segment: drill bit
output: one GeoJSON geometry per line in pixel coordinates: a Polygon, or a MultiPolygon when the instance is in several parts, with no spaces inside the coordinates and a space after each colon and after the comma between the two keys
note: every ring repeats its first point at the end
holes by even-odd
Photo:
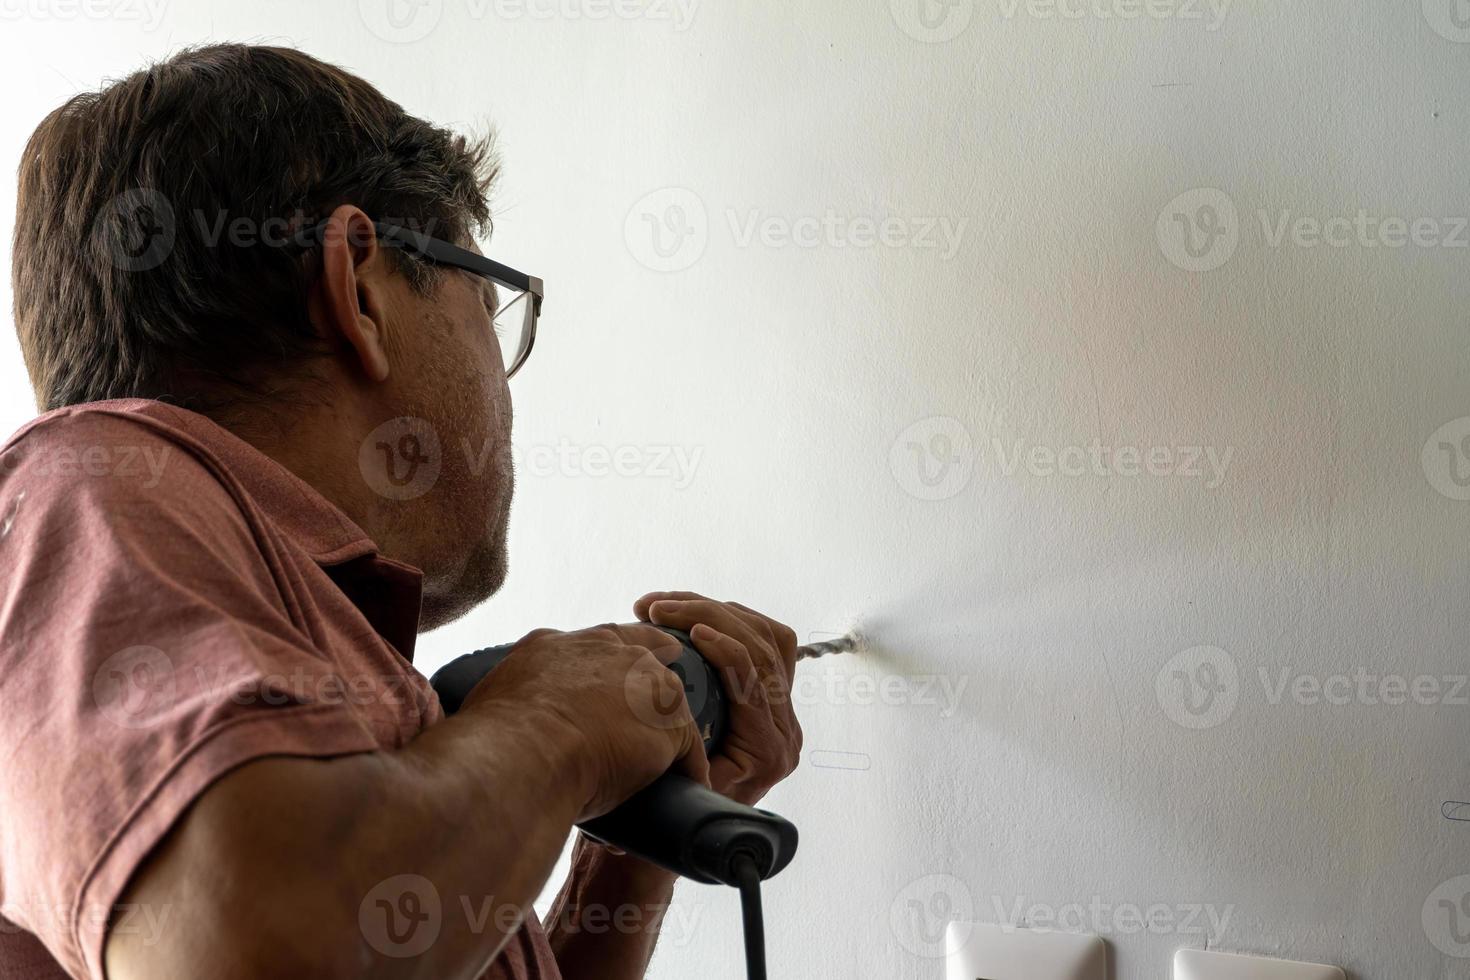
{"type": "Polygon", "coordinates": [[[850,633],[836,640],[818,642],[798,647],[797,656],[799,660],[815,658],[840,653],[854,652],[860,647],[858,635],[850,633]]]}

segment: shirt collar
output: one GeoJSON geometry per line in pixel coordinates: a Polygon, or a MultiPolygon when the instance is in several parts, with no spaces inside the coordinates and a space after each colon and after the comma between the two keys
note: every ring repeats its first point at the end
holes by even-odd
{"type": "Polygon", "coordinates": [[[175,439],[188,444],[203,457],[212,459],[235,481],[269,522],[320,565],[380,635],[410,662],[413,658],[422,602],[422,572],[415,567],[382,555],[376,543],[336,505],[284,466],[206,416],[162,402],[143,399],[127,399],[77,406],[74,410],[107,411],[145,421],[168,430],[175,439]]]}

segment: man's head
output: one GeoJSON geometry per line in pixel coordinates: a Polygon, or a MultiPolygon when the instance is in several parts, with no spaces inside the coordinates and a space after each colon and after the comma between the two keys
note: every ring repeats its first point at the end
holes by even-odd
{"type": "Polygon", "coordinates": [[[425,570],[425,627],[459,616],[498,588],[505,576],[505,532],[512,490],[509,393],[491,318],[494,291],[471,273],[430,265],[377,239],[372,222],[388,222],[468,247],[490,227],[487,197],[496,164],[487,140],[471,141],[409,115],[365,81],[292,49],[223,44],[187,51],[100,90],[76,96],[48,116],[32,136],[21,163],[13,265],[16,326],[40,409],[125,396],[164,399],[209,415],[287,465],[348,512],[390,554],[425,570]]]}

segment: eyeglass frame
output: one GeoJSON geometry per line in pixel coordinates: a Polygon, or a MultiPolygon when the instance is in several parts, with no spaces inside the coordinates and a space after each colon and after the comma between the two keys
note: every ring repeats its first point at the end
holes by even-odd
{"type": "MultiPolygon", "coordinates": [[[[385,245],[403,250],[433,264],[467,271],[497,284],[526,293],[532,305],[528,333],[514,363],[505,367],[507,380],[513,376],[528,360],[534,344],[544,296],[544,285],[542,279],[524,273],[461,246],[392,224],[374,221],[373,226],[376,235],[385,245]]],[[[313,241],[320,242],[328,223],[324,222],[314,228],[310,236],[313,241]]]]}

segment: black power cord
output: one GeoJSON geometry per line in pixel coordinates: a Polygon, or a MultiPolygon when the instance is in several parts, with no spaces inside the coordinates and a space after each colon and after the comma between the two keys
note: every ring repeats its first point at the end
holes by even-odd
{"type": "Polygon", "coordinates": [[[760,887],[762,876],[754,859],[748,855],[742,854],[732,860],[731,867],[734,872],[741,899],[745,949],[748,980],[766,980],[765,946],[760,887]]]}

